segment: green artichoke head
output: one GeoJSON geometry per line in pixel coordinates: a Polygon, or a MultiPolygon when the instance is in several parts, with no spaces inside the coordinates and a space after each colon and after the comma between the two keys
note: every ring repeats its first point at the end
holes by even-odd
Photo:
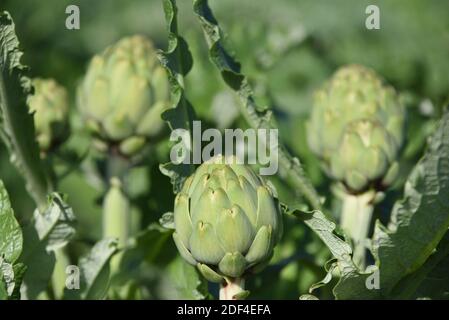
{"type": "Polygon", "coordinates": [[[65,88],[60,85],[53,79],[48,79],[34,78],[32,82],[34,89],[34,94],[29,96],[27,100],[30,111],[34,113],[34,121],[37,141],[39,145],[41,152],[45,153],[63,143],[69,137],[69,123],[68,119],[69,111],[69,105],[67,92],[65,88]]]}
{"type": "Polygon", "coordinates": [[[307,126],[307,133],[308,143],[313,152],[320,157],[329,176],[343,183],[347,190],[353,193],[363,192],[369,189],[381,189],[386,187],[394,181],[398,170],[397,158],[404,139],[405,109],[393,88],[384,84],[379,76],[372,70],[359,65],[350,65],[340,68],[327,83],[315,93],[314,105],[307,126]]]}
{"type": "Polygon", "coordinates": [[[78,89],[77,97],[79,110],[85,120],[88,127],[99,140],[108,146],[118,147],[118,151],[127,156],[135,154],[140,151],[148,140],[153,139],[160,135],[165,126],[160,116],[161,112],[169,106],[169,83],[167,74],[157,57],[157,53],[151,41],[142,36],[137,35],[124,38],[105,50],[101,54],[94,56],[90,63],[86,74],[78,89]]]}
{"type": "Polygon", "coordinates": [[[173,235],[177,247],[181,255],[190,263],[196,266],[207,279],[214,282],[220,282],[225,278],[236,278],[240,277],[250,270],[255,271],[260,269],[269,262],[275,245],[280,239],[282,231],[282,224],[280,208],[273,188],[266,183],[248,167],[237,163],[234,157],[217,156],[202,164],[191,177],[186,180],[181,191],[176,197],[174,212],[175,231],[173,235]]]}

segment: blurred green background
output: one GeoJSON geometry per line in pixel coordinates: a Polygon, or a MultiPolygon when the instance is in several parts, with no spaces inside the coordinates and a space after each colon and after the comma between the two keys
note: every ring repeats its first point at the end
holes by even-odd
{"type": "MultiPolygon", "coordinates": [[[[283,140],[294,154],[300,157],[314,183],[325,196],[330,194],[329,185],[305,143],[304,121],[311,107],[313,91],[340,66],[349,63],[360,63],[373,68],[399,91],[409,110],[408,141],[402,158],[403,177],[420,156],[425,144],[425,139],[449,95],[449,1],[400,0],[390,1],[338,0],[334,1],[314,0],[211,0],[210,5],[234,49],[243,69],[255,86],[257,98],[274,109],[283,140]],[[365,29],[366,8],[371,3],[380,7],[380,30],[365,29]]],[[[72,98],[74,114],[76,88],[91,56],[124,36],[139,33],[149,36],[159,48],[165,49],[167,34],[161,1],[155,0],[40,0],[1,0],[0,9],[9,11],[13,17],[24,54],[22,62],[31,67],[32,77],[52,77],[67,87],[72,98]],[[81,30],[67,30],[65,26],[65,8],[71,4],[79,5],[81,15],[81,30]]],[[[236,107],[237,99],[223,84],[217,72],[209,62],[205,42],[191,7],[191,1],[181,0],[179,6],[179,31],[186,38],[194,59],[194,66],[186,81],[186,92],[199,116],[211,125],[219,128],[245,126],[244,122],[237,117],[236,107]]],[[[271,268],[249,284],[258,289],[259,296],[266,298],[296,298],[324,275],[322,267],[329,255],[320,243],[305,228],[287,226],[286,235],[271,268]]],[[[168,179],[158,172],[157,162],[163,160],[165,148],[161,147],[158,155],[136,170],[133,177],[135,207],[140,213],[143,227],[159,218],[164,212],[172,210],[173,197],[168,179]]],[[[101,226],[100,205],[104,190],[86,181],[83,173],[75,171],[63,180],[60,186],[61,191],[67,194],[79,221],[79,239],[92,241],[100,236],[101,226]]],[[[24,189],[23,181],[9,161],[5,148],[0,146],[0,175],[11,195],[13,206],[21,219],[26,220],[30,216],[34,206],[24,189]]],[[[295,193],[280,181],[273,179],[280,192],[282,200],[300,201],[295,193]]],[[[391,205],[387,199],[398,194],[398,189],[393,189],[377,213],[381,218],[391,205]]],[[[322,297],[330,297],[330,292],[323,290],[322,297]]],[[[157,297],[173,297],[173,295],[160,293],[157,297]]]]}

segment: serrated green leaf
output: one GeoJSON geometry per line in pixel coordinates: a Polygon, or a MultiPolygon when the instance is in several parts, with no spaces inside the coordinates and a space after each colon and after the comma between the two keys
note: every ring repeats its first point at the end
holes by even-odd
{"type": "Polygon", "coordinates": [[[339,261],[342,267],[346,267],[346,264],[352,267],[353,264],[351,258],[352,253],[352,249],[350,245],[334,233],[336,226],[333,222],[328,220],[322,212],[318,211],[307,212],[303,212],[296,210],[292,212],[297,218],[301,220],[315,232],[318,236],[327,246],[331,252],[334,257],[339,261]]]}
{"type": "Polygon", "coordinates": [[[27,188],[35,201],[40,206],[44,206],[46,202],[46,196],[48,189],[48,184],[44,170],[40,159],[38,146],[35,140],[35,131],[33,117],[30,113],[26,101],[27,95],[32,94],[32,88],[30,80],[27,76],[27,68],[19,62],[23,53],[19,50],[19,42],[15,33],[15,27],[11,17],[6,11],[0,14],[0,119],[1,135],[10,152],[12,162],[16,165],[26,179],[27,183],[27,188]]]}
{"type": "MultiPolygon", "coordinates": [[[[378,296],[378,290],[368,290],[365,284],[367,279],[373,272],[364,272],[360,271],[352,260],[352,247],[335,233],[336,225],[332,221],[328,220],[324,214],[319,211],[305,212],[298,210],[293,210],[289,212],[304,222],[307,226],[311,228],[326,245],[336,260],[335,265],[338,269],[341,277],[334,290],[334,294],[338,299],[342,298],[341,293],[350,295],[348,297],[344,296],[344,298],[361,299],[374,298],[378,296]]],[[[328,272],[324,280],[318,286],[330,282],[332,274],[328,272]]],[[[314,286],[310,287],[313,291],[314,286]]]]}
{"type": "Polygon", "coordinates": [[[425,155],[417,164],[407,180],[404,191],[404,198],[396,203],[393,209],[390,226],[386,229],[377,222],[373,238],[373,244],[374,254],[378,259],[381,270],[381,286],[383,291],[387,293],[394,287],[401,278],[417,270],[429,257],[449,228],[449,112],[445,113],[438,128],[431,138],[425,155]]]}
{"type": "MultiPolygon", "coordinates": [[[[181,129],[185,129],[191,132],[192,123],[195,118],[194,110],[192,106],[185,96],[183,85],[183,77],[189,72],[192,67],[193,61],[191,54],[185,41],[178,33],[177,20],[177,8],[175,0],[164,0],[163,2],[166,21],[169,34],[168,37],[169,42],[167,51],[159,53],[160,61],[167,71],[169,77],[171,92],[171,108],[162,113],[162,117],[168,124],[171,130],[181,129]]],[[[179,192],[184,181],[194,170],[193,164],[182,164],[167,163],[160,166],[161,172],[169,177],[174,187],[174,193],[179,192]]]]}

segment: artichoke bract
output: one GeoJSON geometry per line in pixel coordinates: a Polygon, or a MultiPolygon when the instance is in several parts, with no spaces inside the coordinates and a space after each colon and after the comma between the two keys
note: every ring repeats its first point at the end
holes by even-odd
{"type": "Polygon", "coordinates": [[[165,125],[160,116],[161,112],[169,106],[170,91],[167,73],[157,58],[157,53],[151,41],[143,36],[136,35],[124,38],[117,43],[109,47],[102,53],[93,57],[90,63],[86,74],[78,89],[77,99],[79,109],[88,127],[96,137],[108,147],[115,146],[122,155],[130,156],[139,152],[147,141],[160,135],[165,125]]]}
{"type": "Polygon", "coordinates": [[[69,123],[68,119],[69,109],[68,95],[65,88],[52,79],[35,78],[31,81],[34,88],[34,94],[29,96],[27,101],[30,111],[34,113],[34,120],[36,135],[36,139],[38,143],[40,150],[45,153],[63,143],[69,137],[69,123]]]}
{"type": "Polygon", "coordinates": [[[268,185],[248,167],[241,164],[236,164],[235,157],[224,157],[220,155],[202,164],[193,175],[186,180],[181,191],[175,199],[174,217],[175,229],[173,236],[176,245],[183,258],[193,265],[197,266],[200,271],[210,282],[221,282],[225,279],[242,277],[250,269],[254,271],[260,269],[269,262],[275,245],[280,239],[282,231],[282,224],[280,208],[273,187],[268,185]]]}
{"type": "Polygon", "coordinates": [[[384,84],[379,76],[371,69],[358,65],[350,65],[340,68],[324,86],[316,92],[311,117],[307,125],[307,133],[308,143],[313,152],[322,159],[326,171],[332,178],[342,182],[348,191],[355,193],[363,192],[369,189],[381,189],[386,187],[394,181],[398,170],[397,158],[404,139],[405,110],[396,93],[392,87],[384,84]]]}

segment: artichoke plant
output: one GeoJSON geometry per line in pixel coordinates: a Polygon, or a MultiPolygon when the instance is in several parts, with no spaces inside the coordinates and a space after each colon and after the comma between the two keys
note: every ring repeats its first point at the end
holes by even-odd
{"type": "Polygon", "coordinates": [[[335,74],[315,95],[315,100],[310,119],[307,125],[307,135],[310,149],[322,159],[326,172],[334,179],[342,182],[351,193],[360,193],[372,188],[376,189],[388,187],[394,180],[398,171],[397,156],[404,139],[404,132],[405,110],[393,88],[384,84],[374,71],[359,65],[350,65],[341,68],[335,74]]]}
{"type": "Polygon", "coordinates": [[[176,245],[183,258],[193,265],[197,266],[201,273],[211,282],[232,283],[234,279],[242,278],[246,273],[260,269],[270,260],[274,247],[281,237],[282,227],[280,208],[273,188],[268,185],[247,166],[237,164],[234,157],[217,156],[202,164],[193,175],[186,180],[181,191],[176,197],[174,212],[175,231],[173,235],[176,245]]]}
{"type": "Polygon", "coordinates": [[[29,96],[27,100],[30,111],[34,113],[34,120],[36,135],[36,139],[39,145],[40,150],[44,154],[56,147],[65,141],[69,134],[69,120],[68,122],[69,107],[68,96],[65,88],[60,85],[53,79],[34,78],[32,82],[34,89],[34,94],[29,96]]]}
{"type": "Polygon", "coordinates": [[[86,74],[78,89],[77,99],[79,109],[88,127],[103,147],[116,148],[122,155],[131,156],[139,152],[148,140],[158,137],[164,128],[164,123],[160,116],[161,112],[169,106],[169,85],[167,73],[158,60],[156,51],[151,41],[142,36],[137,35],[125,38],[108,48],[102,53],[93,57],[90,63],[86,74]]]}
{"type": "Polygon", "coordinates": [[[360,266],[364,266],[365,258],[365,240],[369,231],[374,202],[381,198],[382,191],[394,182],[398,172],[398,155],[404,139],[405,109],[393,88],[384,84],[374,71],[359,65],[351,65],[340,68],[334,75],[315,95],[315,101],[307,127],[308,141],[311,149],[321,159],[325,170],[329,176],[340,183],[343,191],[340,195],[342,199],[341,225],[355,242],[354,259],[360,266]]]}

